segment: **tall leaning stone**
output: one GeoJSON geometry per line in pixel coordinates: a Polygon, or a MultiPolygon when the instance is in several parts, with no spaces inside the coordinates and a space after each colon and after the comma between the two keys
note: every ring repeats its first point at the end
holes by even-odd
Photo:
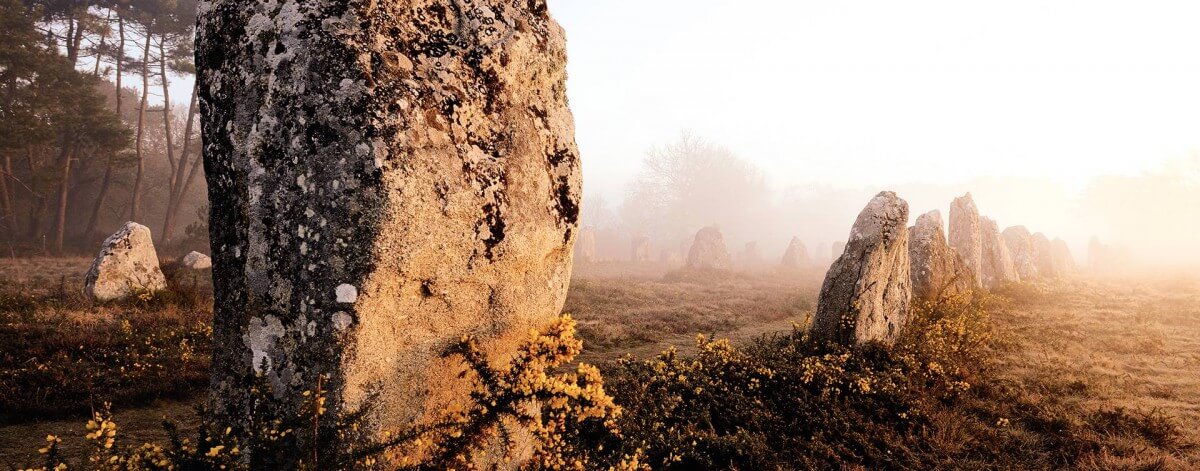
{"type": "Polygon", "coordinates": [[[1040,277],[1037,261],[1037,256],[1034,248],[1032,234],[1023,226],[1013,226],[1004,230],[1002,234],[1006,245],[1013,259],[1014,265],[1021,280],[1028,281],[1036,279],[1040,277]]]}
{"type": "Polygon", "coordinates": [[[907,222],[908,218],[908,204],[891,192],[882,192],[873,199],[859,215],[853,227],[844,251],[828,271],[821,290],[812,329],[814,338],[847,345],[870,341],[894,342],[907,320],[912,293],[910,281],[907,222]]]}
{"type": "Polygon", "coordinates": [[[952,201],[949,216],[949,244],[964,260],[977,287],[982,286],[983,275],[982,270],[982,242],[979,213],[970,192],[952,201]]]}
{"type": "Polygon", "coordinates": [[[968,293],[974,290],[976,284],[972,274],[959,254],[948,245],[940,212],[935,210],[918,217],[916,224],[908,229],[909,241],[910,276],[912,289],[912,296],[914,300],[935,302],[945,297],[968,293]]]}
{"type": "Polygon", "coordinates": [[[997,223],[989,218],[981,217],[982,264],[983,284],[987,289],[994,289],[1008,283],[1020,282],[1020,277],[1011,254],[999,231],[997,223]]]}
{"type": "Polygon", "coordinates": [[[570,277],[580,198],[580,169],[572,116],[567,106],[564,35],[541,1],[476,0],[465,6],[430,0],[391,2],[331,0],[201,0],[196,55],[211,216],[215,301],[212,400],[217,414],[244,425],[255,375],[261,373],[285,402],[321,384],[333,412],[356,408],[372,397],[371,429],[391,429],[438,418],[425,412],[465,397],[467,386],[458,376],[458,361],[441,358],[446,347],[469,333],[500,360],[533,328],[549,323],[561,310],[570,277]]]}

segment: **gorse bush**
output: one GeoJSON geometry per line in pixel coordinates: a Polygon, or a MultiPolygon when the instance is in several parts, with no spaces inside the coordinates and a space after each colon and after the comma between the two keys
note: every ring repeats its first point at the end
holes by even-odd
{"type": "Polygon", "coordinates": [[[446,353],[463,359],[476,385],[465,403],[444,412],[438,421],[408,430],[369,434],[370,407],[331,417],[325,390],[306,391],[300,409],[281,415],[282,403],[275,399],[264,379],[254,391],[250,425],[244,432],[210,422],[202,423],[196,441],[181,438],[173,426],[166,424],[170,443],[130,445],[122,443],[119,428],[105,407],[87,425],[91,452],[84,462],[67,464],[59,454],[60,437],[50,436],[41,451],[44,457],[40,470],[77,469],[127,470],[301,469],[474,469],[478,466],[520,462],[527,469],[643,469],[638,452],[623,452],[617,423],[622,411],[605,392],[598,369],[584,364],[577,365],[574,372],[556,373],[552,371],[571,361],[582,349],[582,342],[574,337],[574,321],[565,316],[542,332],[535,332],[519,347],[517,355],[505,368],[493,368],[472,337],[465,337],[446,353]],[[530,434],[528,447],[522,447],[516,436],[523,431],[530,434]]]}

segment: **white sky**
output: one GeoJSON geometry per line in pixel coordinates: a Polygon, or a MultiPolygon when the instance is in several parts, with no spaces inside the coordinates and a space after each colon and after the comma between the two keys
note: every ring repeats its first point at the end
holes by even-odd
{"type": "Polygon", "coordinates": [[[778,186],[819,182],[837,186],[888,186],[903,182],[962,183],[976,176],[1050,177],[1075,192],[1094,174],[1133,174],[1200,147],[1200,1],[1013,0],[999,1],[861,0],[550,0],[551,11],[567,31],[570,75],[568,88],[584,162],[586,191],[618,200],[647,148],[672,140],[685,128],[726,146],[763,167],[778,186]]]}

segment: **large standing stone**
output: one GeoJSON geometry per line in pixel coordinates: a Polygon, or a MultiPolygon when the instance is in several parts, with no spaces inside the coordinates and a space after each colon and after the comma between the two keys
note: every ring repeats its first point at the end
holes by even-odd
{"type": "Polygon", "coordinates": [[[128,222],[104,241],[100,252],[93,262],[85,277],[84,293],[92,300],[102,302],[124,299],[131,296],[145,293],[150,294],[167,288],[166,278],[162,272],[149,228],[133,222],[128,222]]]}
{"type": "Polygon", "coordinates": [[[955,199],[952,203],[949,215],[949,245],[957,251],[967,265],[977,287],[982,286],[983,277],[982,270],[982,241],[979,214],[971,194],[967,193],[963,196],[955,199]]]}
{"type": "Polygon", "coordinates": [[[319,383],[328,394],[331,413],[357,408],[371,398],[371,429],[395,429],[438,418],[425,412],[467,398],[468,380],[459,377],[460,360],[442,357],[449,345],[472,333],[489,356],[503,360],[530,332],[559,316],[568,285],[580,203],[580,166],[566,94],[566,51],[563,31],[549,15],[545,1],[477,0],[467,3],[420,0],[397,2],[200,0],[196,57],[211,215],[215,300],[212,398],[217,415],[244,425],[251,405],[250,389],[260,373],[290,408],[319,383]]]}
{"type": "Polygon", "coordinates": [[[908,216],[908,204],[891,192],[882,192],[873,199],[859,215],[853,227],[845,251],[833,264],[827,274],[821,290],[812,330],[814,338],[846,345],[870,341],[894,342],[907,320],[911,295],[907,224],[908,216]]]}
{"type": "Polygon", "coordinates": [[[731,265],[731,258],[721,233],[716,227],[706,227],[697,232],[693,243],[688,253],[687,267],[694,269],[728,269],[731,265]]]}
{"type": "Polygon", "coordinates": [[[1035,262],[1039,273],[1042,278],[1053,279],[1061,278],[1063,275],[1060,265],[1056,262],[1054,254],[1055,249],[1054,245],[1051,241],[1045,234],[1039,232],[1032,235],[1031,238],[1035,262]]]}
{"type": "Polygon", "coordinates": [[[1020,282],[1020,278],[1010,252],[999,231],[997,223],[990,218],[982,217],[980,221],[982,248],[982,265],[983,285],[989,289],[994,289],[1008,283],[1020,282]]]}
{"type": "Polygon", "coordinates": [[[793,237],[782,258],[781,264],[785,267],[792,268],[801,268],[806,267],[812,264],[808,251],[806,247],[799,237],[793,237]]]}
{"type": "Polygon", "coordinates": [[[597,261],[597,247],[595,230],[589,227],[580,229],[578,235],[574,248],[574,260],[577,262],[591,263],[597,261]]]}
{"type": "Polygon", "coordinates": [[[631,261],[635,263],[644,263],[652,261],[652,250],[650,240],[645,237],[634,237],[631,241],[631,261]]]}
{"type": "Polygon", "coordinates": [[[1019,277],[1023,281],[1030,281],[1040,277],[1037,260],[1037,256],[1034,248],[1032,234],[1023,226],[1013,226],[1004,230],[1002,234],[1006,245],[1012,258],[1019,277]]]}
{"type": "Polygon", "coordinates": [[[975,281],[969,269],[959,254],[948,245],[945,235],[943,222],[939,211],[934,210],[919,217],[913,227],[909,228],[909,242],[910,274],[913,299],[923,301],[937,301],[945,297],[968,293],[975,289],[975,281]]]}

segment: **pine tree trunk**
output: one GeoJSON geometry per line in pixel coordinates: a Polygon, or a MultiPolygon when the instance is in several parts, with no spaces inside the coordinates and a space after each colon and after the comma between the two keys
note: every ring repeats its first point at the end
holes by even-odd
{"type": "Polygon", "coordinates": [[[11,242],[15,237],[18,229],[13,204],[11,189],[8,182],[11,174],[11,154],[6,152],[3,157],[3,163],[0,167],[0,212],[0,226],[5,230],[5,238],[11,242]]]}
{"type": "MultiPolygon", "coordinates": [[[[115,80],[116,93],[115,100],[115,110],[119,122],[124,123],[123,108],[123,90],[122,86],[124,57],[124,52],[126,47],[124,26],[124,19],[118,9],[117,13],[118,29],[118,53],[115,58],[116,75],[115,80]]],[[[111,154],[106,161],[105,171],[99,191],[97,195],[84,233],[87,238],[92,236],[99,222],[99,216],[108,192],[110,188],[114,170],[114,158],[111,154]]]]}
{"type": "Polygon", "coordinates": [[[130,208],[130,220],[138,222],[142,215],[142,191],[144,176],[144,164],[143,147],[145,124],[145,113],[148,105],[149,83],[149,64],[152,33],[147,29],[142,66],[142,95],[138,112],[138,120],[135,144],[136,173],[130,208]]]}
{"type": "Polygon", "coordinates": [[[69,197],[69,181],[72,157],[74,150],[72,147],[64,143],[58,164],[61,171],[58,192],[58,197],[53,245],[53,250],[55,254],[62,254],[66,228],[66,220],[67,208],[69,197]]]}
{"type": "Polygon", "coordinates": [[[194,85],[192,92],[188,110],[188,116],[185,126],[183,145],[177,167],[174,173],[170,178],[168,205],[161,236],[163,241],[171,241],[182,203],[201,163],[198,158],[192,165],[189,173],[189,160],[192,156],[191,147],[191,139],[197,103],[197,89],[194,85]]]}

